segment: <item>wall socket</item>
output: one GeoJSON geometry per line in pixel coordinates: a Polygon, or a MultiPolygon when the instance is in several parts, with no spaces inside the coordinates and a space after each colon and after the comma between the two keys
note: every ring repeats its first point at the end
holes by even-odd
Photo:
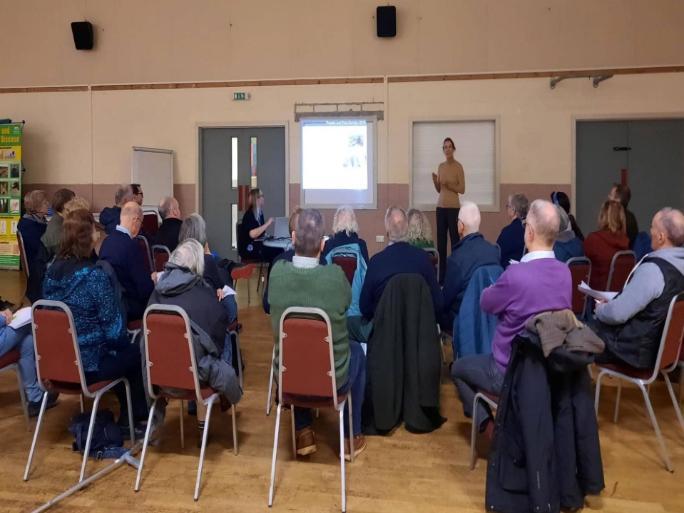
{"type": "Polygon", "coordinates": [[[376,243],[383,243],[385,242],[385,238],[384,235],[376,235],[376,243]]]}

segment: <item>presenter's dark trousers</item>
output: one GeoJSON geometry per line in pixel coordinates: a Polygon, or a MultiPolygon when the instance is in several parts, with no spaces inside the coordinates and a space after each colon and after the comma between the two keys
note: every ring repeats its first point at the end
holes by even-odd
{"type": "Polygon", "coordinates": [[[447,260],[447,231],[450,239],[450,243],[452,247],[459,239],[457,227],[459,208],[445,208],[437,207],[436,212],[437,242],[439,257],[439,283],[443,285],[447,260]]]}

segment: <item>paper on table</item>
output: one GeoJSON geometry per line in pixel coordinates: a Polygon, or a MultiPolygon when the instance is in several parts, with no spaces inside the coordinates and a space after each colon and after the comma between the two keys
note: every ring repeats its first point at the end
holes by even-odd
{"type": "Polygon", "coordinates": [[[222,290],[224,296],[236,295],[236,291],[227,285],[225,285],[222,290]]]}
{"type": "Polygon", "coordinates": [[[24,307],[15,312],[12,320],[9,324],[10,328],[16,329],[20,328],[30,323],[32,319],[31,307],[24,307]]]}
{"type": "Polygon", "coordinates": [[[599,291],[592,289],[583,281],[578,286],[578,290],[583,293],[589,296],[599,300],[609,301],[613,299],[619,293],[608,291],[599,291]]]}

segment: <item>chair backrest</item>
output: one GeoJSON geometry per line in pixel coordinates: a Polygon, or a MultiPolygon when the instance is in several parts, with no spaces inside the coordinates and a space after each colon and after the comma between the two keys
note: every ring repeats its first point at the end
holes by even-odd
{"type": "Polygon", "coordinates": [[[231,270],[231,278],[235,284],[235,282],[240,279],[245,279],[249,280],[252,276],[256,268],[256,264],[246,264],[248,265],[236,266],[231,270]]]}
{"type": "Polygon", "coordinates": [[[159,226],[159,222],[158,215],[156,211],[144,211],[143,216],[142,227],[142,231],[148,235],[153,236],[158,232],[159,226]]]}
{"type": "Polygon", "coordinates": [[[37,376],[40,384],[48,381],[66,384],[80,384],[85,394],[89,395],[85,384],[85,380],[74,321],[70,308],[64,302],[47,300],[38,300],[32,306],[32,324],[37,376]]]}
{"type": "Polygon", "coordinates": [[[439,255],[438,251],[434,248],[424,248],[425,251],[429,254],[431,262],[435,269],[437,275],[439,278],[439,255]]]}
{"type": "Polygon", "coordinates": [[[157,272],[162,272],[166,263],[167,263],[170,257],[170,251],[168,247],[164,245],[153,245],[152,250],[154,269],[157,272]]]}
{"type": "Polygon", "coordinates": [[[28,264],[26,252],[22,234],[18,229],[16,232],[18,247],[19,247],[20,257],[21,266],[26,279],[28,279],[30,274],[30,270],[28,264]]]}
{"type": "Polygon", "coordinates": [[[622,290],[628,278],[630,273],[636,264],[636,258],[633,251],[626,250],[615,253],[612,259],[606,288],[607,291],[614,291],[618,292],[622,290]]]}
{"type": "Polygon", "coordinates": [[[280,402],[284,394],[298,396],[330,398],[337,408],[337,385],[336,385],[331,323],[327,314],[321,308],[289,307],[283,313],[280,320],[279,351],[279,373],[278,377],[280,402]]]}
{"type": "Polygon", "coordinates": [[[136,241],[141,249],[144,257],[144,262],[146,266],[147,272],[151,273],[154,267],[152,260],[151,252],[149,242],[148,244],[147,238],[142,235],[136,236],[136,241]]]}
{"type": "Polygon", "coordinates": [[[655,379],[660,370],[664,370],[668,372],[672,371],[678,364],[684,336],[684,292],[674,296],[671,301],[668,312],[661,339],[660,346],[656,362],[653,379],[655,379]]]}
{"type": "Polygon", "coordinates": [[[566,263],[571,273],[572,287],[572,311],[577,315],[582,315],[585,311],[587,296],[578,290],[578,287],[581,283],[583,281],[588,284],[590,283],[591,271],[591,261],[586,257],[571,257],[566,263]]]}
{"type": "Polygon", "coordinates": [[[341,256],[333,256],[332,261],[335,264],[341,267],[345,274],[350,284],[352,284],[356,270],[357,266],[357,258],[354,256],[341,256]]]}
{"type": "Polygon", "coordinates": [[[143,328],[145,349],[148,393],[152,397],[156,397],[154,387],[179,389],[188,392],[194,391],[198,401],[202,401],[196,363],[189,318],[184,310],[180,306],[170,305],[152,304],[145,310],[143,318],[143,328]]]}

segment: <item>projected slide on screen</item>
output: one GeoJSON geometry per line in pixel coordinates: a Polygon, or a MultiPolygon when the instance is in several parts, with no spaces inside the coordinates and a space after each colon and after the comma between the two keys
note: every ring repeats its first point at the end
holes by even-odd
{"type": "Polygon", "coordinates": [[[357,206],[372,206],[374,199],[373,155],[372,146],[373,140],[372,121],[364,119],[317,118],[302,120],[302,183],[303,203],[308,206],[335,207],[341,204],[351,204],[357,206]]]}

